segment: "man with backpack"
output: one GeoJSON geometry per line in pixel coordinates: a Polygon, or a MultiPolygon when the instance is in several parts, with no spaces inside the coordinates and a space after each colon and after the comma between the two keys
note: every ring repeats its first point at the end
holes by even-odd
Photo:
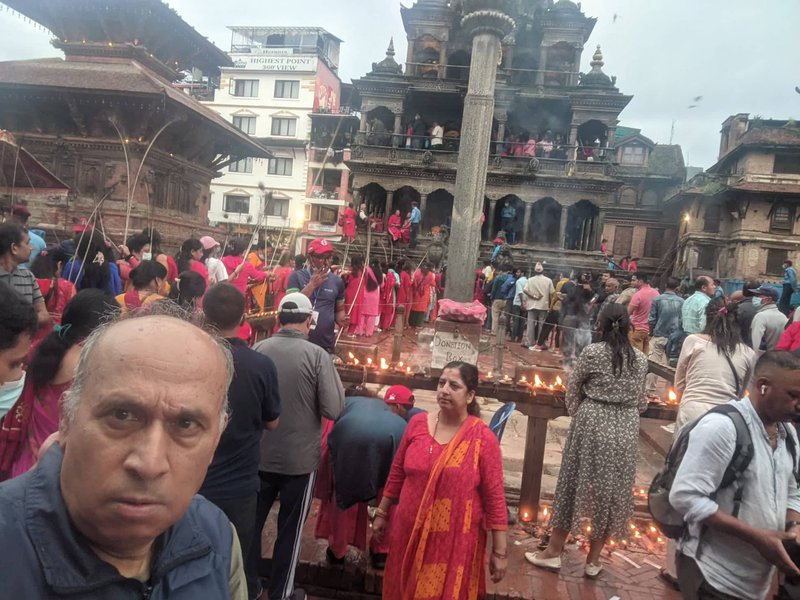
{"type": "MultiPolygon", "coordinates": [[[[665,471],[659,474],[651,487],[651,497],[658,482],[669,488],[669,505],[683,517],[685,527],[664,532],[679,539],[677,559],[678,581],[684,598],[694,599],[731,597],[759,600],[765,597],[770,589],[775,567],[788,574],[800,576],[800,572],[784,546],[800,543],[800,493],[796,477],[798,440],[792,421],[800,420],[800,357],[787,352],[767,352],[757,363],[749,397],[717,407],[694,423],[686,425],[670,451],[665,471]],[[670,469],[674,469],[674,482],[668,484],[670,469]]],[[[664,523],[663,515],[653,513],[658,523],[664,523]]]]}

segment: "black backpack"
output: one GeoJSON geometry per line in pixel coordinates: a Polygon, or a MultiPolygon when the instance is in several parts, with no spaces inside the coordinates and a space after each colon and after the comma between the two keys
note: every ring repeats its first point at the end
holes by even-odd
{"type": "MultiPolygon", "coordinates": [[[[735,484],[733,518],[737,518],[743,495],[743,486],[738,483],[753,457],[754,451],[751,435],[742,414],[732,404],[723,404],[711,409],[704,415],[684,427],[668,452],[663,469],[654,476],[649,489],[648,506],[655,523],[666,537],[677,540],[683,537],[686,527],[683,515],[673,508],[669,501],[669,496],[675,477],[688,447],[689,435],[694,428],[707,414],[713,413],[727,415],[734,424],[736,431],[736,439],[735,448],[730,462],[725,471],[719,487],[712,496],[714,500],[718,491],[735,484]]],[[[798,475],[796,467],[796,445],[794,437],[786,430],[787,448],[791,454],[796,479],[798,475]]]]}

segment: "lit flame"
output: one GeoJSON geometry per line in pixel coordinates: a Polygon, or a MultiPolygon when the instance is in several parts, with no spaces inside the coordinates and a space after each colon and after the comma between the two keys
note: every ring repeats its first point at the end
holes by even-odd
{"type": "Polygon", "coordinates": [[[411,374],[411,367],[406,367],[406,372],[407,374],[411,374]]]}
{"type": "Polygon", "coordinates": [[[521,376],[520,383],[526,383],[526,378],[523,374],[523,376],[521,376]]]}
{"type": "Polygon", "coordinates": [[[558,386],[563,386],[562,378],[559,376],[557,376],[555,381],[555,385],[558,386]]]}
{"type": "Polygon", "coordinates": [[[492,378],[492,376],[493,376],[491,371],[489,371],[487,376],[488,378],[492,378]]]}
{"type": "Polygon", "coordinates": [[[404,367],[404,363],[405,362],[401,361],[398,363],[398,367],[402,369],[404,367]]]}
{"type": "Polygon", "coordinates": [[[356,358],[352,359],[354,360],[354,365],[359,365],[359,360],[356,358]]]}
{"type": "Polygon", "coordinates": [[[380,361],[380,369],[385,370],[386,370],[390,367],[384,358],[381,358],[380,361]]]}
{"type": "Polygon", "coordinates": [[[548,508],[546,507],[544,507],[543,512],[543,516],[545,516],[545,518],[548,514],[548,508]]]}
{"type": "Polygon", "coordinates": [[[677,403],[677,395],[675,391],[671,389],[668,392],[668,403],[672,404],[677,403]]]}
{"type": "Polygon", "coordinates": [[[373,361],[371,357],[368,357],[367,359],[367,363],[370,367],[373,363],[373,361]]]}
{"type": "Polygon", "coordinates": [[[537,373],[534,376],[534,386],[537,387],[542,387],[543,385],[542,381],[537,373]]]}
{"type": "Polygon", "coordinates": [[[659,536],[658,538],[657,536],[657,542],[659,543],[663,543],[663,538],[659,536]]]}
{"type": "Polygon", "coordinates": [[[524,511],[522,516],[523,520],[528,521],[530,517],[529,518],[529,513],[526,511],[524,511]]]}
{"type": "Polygon", "coordinates": [[[593,528],[589,525],[587,525],[585,529],[586,533],[591,533],[592,529],[593,528]]]}
{"type": "Polygon", "coordinates": [[[354,360],[355,358],[354,354],[352,352],[348,352],[348,357],[349,355],[350,360],[354,360]]]}
{"type": "Polygon", "coordinates": [[[649,531],[652,533],[656,533],[657,531],[656,527],[651,525],[649,528],[649,531]]]}

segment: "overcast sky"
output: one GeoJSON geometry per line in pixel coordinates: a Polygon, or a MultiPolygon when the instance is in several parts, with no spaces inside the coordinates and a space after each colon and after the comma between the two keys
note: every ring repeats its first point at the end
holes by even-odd
{"type": "MultiPolygon", "coordinates": [[[[709,168],[717,159],[720,125],[727,116],[740,112],[781,119],[800,118],[800,97],[793,88],[800,83],[800,37],[795,29],[800,15],[800,0],[583,0],[583,12],[599,20],[584,52],[582,71],[587,71],[595,46],[601,43],[605,57],[605,73],[618,76],[617,84],[621,91],[635,97],[620,117],[622,125],[641,128],[643,133],[658,143],[668,143],[674,120],[674,142],[682,145],[687,164],[709,168]]],[[[398,63],[405,60],[406,43],[397,0],[296,0],[288,1],[266,0],[171,0],[171,4],[185,20],[227,52],[230,48],[230,34],[226,25],[322,26],[344,40],[339,69],[344,81],[359,77],[371,69],[371,63],[382,59],[390,36],[395,38],[398,63]]],[[[22,59],[60,55],[49,44],[49,35],[6,11],[0,11],[0,60],[22,59]]]]}

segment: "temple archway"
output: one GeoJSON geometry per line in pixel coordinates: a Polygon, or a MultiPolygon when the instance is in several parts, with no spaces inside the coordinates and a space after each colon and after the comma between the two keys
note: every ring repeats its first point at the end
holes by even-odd
{"type": "Polygon", "coordinates": [[[428,194],[426,208],[422,216],[422,230],[429,233],[432,227],[444,225],[450,228],[453,208],[454,198],[452,194],[446,190],[440,188],[428,194]]]}
{"type": "Polygon", "coordinates": [[[503,220],[505,211],[513,209],[513,217],[505,217],[509,219],[509,226],[506,232],[506,238],[509,243],[515,243],[522,240],[521,234],[523,227],[525,207],[524,203],[517,195],[508,195],[499,199],[495,206],[494,223],[494,234],[505,229],[503,220]]]}
{"type": "Polygon", "coordinates": [[[564,247],[571,250],[589,251],[598,247],[596,239],[596,225],[599,214],[599,208],[588,200],[582,200],[568,208],[568,213],[564,247]]]}
{"type": "Polygon", "coordinates": [[[384,106],[379,106],[367,112],[368,129],[367,140],[368,145],[385,146],[389,146],[391,141],[394,123],[394,113],[384,106]]]}
{"type": "Polygon", "coordinates": [[[578,138],[577,142],[579,146],[586,149],[586,153],[582,155],[580,147],[578,153],[578,160],[587,159],[590,155],[596,160],[601,158],[608,144],[608,127],[600,121],[592,119],[580,125],[577,130],[577,134],[578,138]]]}
{"type": "Polygon", "coordinates": [[[471,61],[471,57],[468,52],[461,50],[455,52],[448,57],[447,78],[452,79],[463,80],[465,81],[469,79],[469,68],[471,61]]]}
{"type": "Polygon", "coordinates": [[[562,214],[562,207],[553,197],[545,197],[532,204],[531,216],[528,231],[527,243],[540,246],[558,246],[562,240],[559,239],[562,214]]]}
{"type": "Polygon", "coordinates": [[[392,211],[400,210],[401,216],[404,219],[411,210],[411,204],[414,200],[419,206],[420,198],[420,194],[417,190],[410,186],[404,186],[393,192],[392,211]]]}
{"type": "MultiPolygon", "coordinates": [[[[366,204],[368,214],[377,215],[383,215],[385,208],[387,194],[385,188],[378,184],[373,182],[361,188],[361,203],[366,204]]],[[[359,207],[355,207],[357,211],[359,207]]]]}

